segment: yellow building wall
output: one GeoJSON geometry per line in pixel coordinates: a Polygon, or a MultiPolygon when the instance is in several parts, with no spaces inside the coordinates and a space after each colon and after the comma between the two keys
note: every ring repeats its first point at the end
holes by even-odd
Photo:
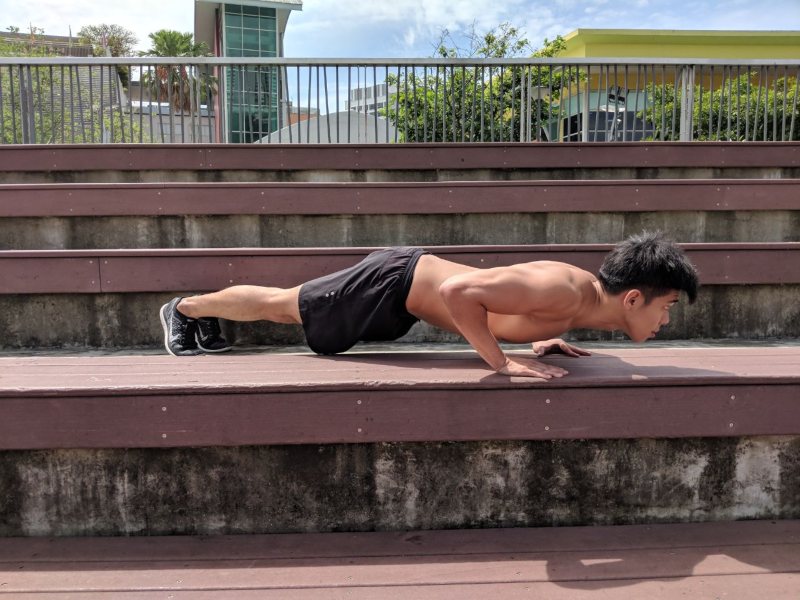
{"type": "Polygon", "coordinates": [[[730,59],[800,59],[800,31],[688,31],[666,30],[616,30],[578,29],[564,36],[568,48],[558,56],[569,58],[599,58],[606,57],[629,58],[647,57],[652,58],[707,58],[730,59]]]}

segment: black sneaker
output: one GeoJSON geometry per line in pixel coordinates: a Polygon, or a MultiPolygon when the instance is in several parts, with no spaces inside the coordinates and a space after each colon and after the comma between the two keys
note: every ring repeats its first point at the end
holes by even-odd
{"type": "Polygon", "coordinates": [[[196,319],[197,327],[195,338],[198,348],[204,352],[211,353],[219,353],[231,350],[231,345],[222,336],[218,319],[213,317],[204,317],[196,319]]]}
{"type": "Polygon", "coordinates": [[[176,307],[182,298],[178,297],[172,300],[161,307],[160,312],[160,320],[165,333],[164,344],[168,353],[174,356],[191,356],[200,354],[201,350],[197,346],[195,335],[197,328],[197,321],[186,316],[179,312],[176,307]]]}

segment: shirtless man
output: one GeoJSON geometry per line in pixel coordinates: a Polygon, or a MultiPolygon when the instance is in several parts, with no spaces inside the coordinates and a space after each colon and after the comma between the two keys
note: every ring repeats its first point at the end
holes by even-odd
{"type": "Polygon", "coordinates": [[[682,290],[692,303],[697,296],[698,276],[682,250],[658,233],[644,233],[621,242],[606,256],[598,276],[563,262],[540,261],[482,270],[438,258],[418,248],[392,248],[375,252],[353,267],[287,289],[253,286],[235,286],[210,294],[174,299],[162,307],[160,314],[167,352],[176,356],[229,350],[229,346],[221,336],[217,318],[239,321],[264,320],[302,325],[310,348],[320,354],[342,353],[359,341],[387,341],[402,337],[418,319],[463,336],[491,368],[501,374],[544,378],[561,377],[568,371],[532,358],[508,358],[497,342],[532,343],[536,357],[558,351],[574,357],[590,354],[557,338],[565,332],[575,328],[624,331],[635,343],[650,339],[669,321],[669,309],[677,303],[682,290]]]}

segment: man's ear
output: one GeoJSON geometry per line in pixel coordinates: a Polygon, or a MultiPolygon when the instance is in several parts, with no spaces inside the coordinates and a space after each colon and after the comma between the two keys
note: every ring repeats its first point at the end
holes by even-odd
{"type": "Polygon", "coordinates": [[[635,308],[641,305],[644,301],[644,295],[640,290],[636,289],[632,289],[624,294],[623,299],[623,304],[626,309],[630,309],[635,308]]]}

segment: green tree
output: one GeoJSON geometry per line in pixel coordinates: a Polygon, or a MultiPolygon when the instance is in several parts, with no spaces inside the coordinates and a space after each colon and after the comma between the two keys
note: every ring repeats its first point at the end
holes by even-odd
{"type": "Polygon", "coordinates": [[[81,43],[91,45],[95,56],[106,56],[106,48],[109,50],[112,57],[124,57],[133,55],[133,49],[138,40],[133,32],[121,26],[114,24],[101,24],[97,25],[90,25],[81,27],[77,34],[81,43]]]}
{"type": "MultiPolygon", "coordinates": [[[[112,57],[120,57],[131,56],[138,40],[133,32],[121,26],[114,24],[101,24],[82,27],[78,32],[80,43],[92,45],[94,56],[105,56],[107,48],[112,57]]],[[[118,66],[117,71],[124,87],[128,88],[129,76],[129,67],[118,66]]]]}
{"type": "MultiPolygon", "coordinates": [[[[114,142],[139,141],[139,126],[118,106],[103,105],[102,110],[95,93],[95,105],[91,106],[89,90],[80,85],[79,70],[85,67],[52,68],[48,66],[13,66],[0,70],[0,89],[2,109],[0,113],[0,143],[83,143],[107,141],[114,142]]],[[[15,43],[0,43],[0,56],[37,57],[59,56],[43,46],[33,43],[41,30],[33,27],[30,41],[15,43]]]]}
{"type": "MultiPolygon", "coordinates": [[[[389,75],[386,83],[397,88],[382,113],[396,126],[401,141],[514,141],[535,139],[537,131],[549,122],[552,103],[559,100],[561,89],[570,82],[585,80],[585,74],[575,69],[553,69],[549,66],[503,65],[442,65],[429,73],[427,69],[422,75],[407,70],[389,75]]],[[[467,36],[469,48],[458,48],[448,31],[443,32],[435,51],[436,56],[447,59],[460,58],[498,59],[518,57],[527,51],[534,57],[555,56],[566,47],[561,36],[551,41],[546,39],[541,49],[530,53],[531,45],[518,29],[507,23],[503,24],[479,36],[474,29],[467,36]]]]}
{"type": "MultiPolygon", "coordinates": [[[[695,86],[693,92],[692,120],[693,124],[693,139],[705,141],[713,140],[734,141],[779,141],[800,140],[800,106],[798,102],[798,77],[778,77],[776,72],[768,73],[755,70],[735,77],[724,78],[718,88],[710,91],[707,87],[695,86]]],[[[655,126],[652,139],[679,140],[682,113],[680,93],[674,84],[669,83],[652,89],[647,99],[651,106],[637,114],[655,126]]]]}
{"type": "MultiPolygon", "coordinates": [[[[217,93],[218,85],[216,78],[206,73],[200,73],[198,69],[181,65],[158,65],[142,74],[142,84],[150,91],[151,97],[161,102],[167,101],[176,111],[196,111],[203,97],[210,97],[217,93]]],[[[145,56],[168,57],[197,57],[209,55],[208,46],[203,42],[195,43],[192,34],[163,29],[149,35],[152,47],[141,55],[145,56]]]]}

